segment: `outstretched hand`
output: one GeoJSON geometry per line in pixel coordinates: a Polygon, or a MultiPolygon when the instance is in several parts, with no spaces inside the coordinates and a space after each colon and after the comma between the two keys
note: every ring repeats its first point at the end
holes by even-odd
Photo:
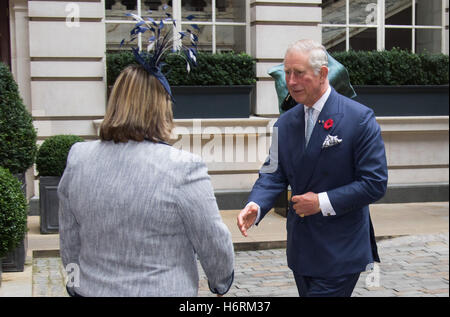
{"type": "Polygon", "coordinates": [[[248,236],[247,231],[255,222],[257,217],[258,212],[258,208],[256,204],[252,203],[242,209],[237,218],[237,225],[243,236],[247,237],[248,236]]]}

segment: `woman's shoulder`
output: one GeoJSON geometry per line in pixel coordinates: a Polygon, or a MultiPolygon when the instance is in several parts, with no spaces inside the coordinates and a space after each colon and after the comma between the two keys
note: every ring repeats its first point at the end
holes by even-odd
{"type": "Polygon", "coordinates": [[[191,163],[193,164],[198,163],[203,164],[203,160],[202,159],[199,155],[180,149],[177,148],[170,145],[163,144],[159,144],[158,146],[162,151],[166,159],[170,162],[177,165],[178,164],[182,164],[191,163]]]}
{"type": "Polygon", "coordinates": [[[200,156],[184,150],[179,149],[169,145],[156,144],[157,151],[153,151],[152,159],[156,159],[160,162],[159,166],[166,171],[166,177],[172,175],[176,180],[176,182],[181,181],[185,182],[195,178],[201,178],[208,177],[208,170],[206,165],[200,156]]]}
{"type": "Polygon", "coordinates": [[[72,156],[77,158],[87,156],[89,157],[102,156],[104,160],[110,157],[116,157],[118,153],[126,153],[136,159],[158,161],[162,164],[170,168],[185,168],[191,165],[204,164],[200,156],[184,150],[178,149],[166,143],[161,142],[157,143],[146,141],[140,142],[130,141],[126,143],[115,143],[111,141],[90,141],[88,142],[84,142],[74,145],[71,151],[72,156]]]}
{"type": "Polygon", "coordinates": [[[69,153],[69,157],[73,157],[83,155],[91,151],[95,148],[99,146],[100,142],[101,141],[85,141],[83,142],[78,142],[73,144],[70,149],[69,153]]]}

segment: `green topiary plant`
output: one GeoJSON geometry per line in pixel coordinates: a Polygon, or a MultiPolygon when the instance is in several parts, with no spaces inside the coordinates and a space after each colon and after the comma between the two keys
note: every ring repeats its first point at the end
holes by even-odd
{"type": "Polygon", "coordinates": [[[346,67],[349,73],[350,79],[352,85],[448,85],[449,81],[449,56],[444,54],[432,54],[428,53],[416,54],[396,48],[389,51],[357,51],[341,52],[331,53],[332,56],[346,67]]]}
{"type": "Polygon", "coordinates": [[[128,66],[133,64],[137,64],[131,51],[126,51],[118,53],[106,53],[107,75],[107,84],[110,86],[114,85],[116,79],[119,75],[123,69],[124,69],[128,66]]]}
{"type": "Polygon", "coordinates": [[[0,62],[0,166],[9,169],[11,173],[15,174],[24,172],[33,165],[35,158],[37,149],[36,142],[36,132],[33,126],[31,115],[27,110],[20,96],[17,85],[8,67],[4,64],[0,62]]]}
{"type": "Polygon", "coordinates": [[[184,60],[178,55],[172,54],[166,60],[167,64],[170,65],[170,72],[167,72],[167,77],[170,84],[174,86],[191,86],[195,85],[202,86],[219,86],[242,85],[253,85],[256,81],[255,70],[255,60],[250,56],[244,53],[239,54],[231,53],[212,54],[199,52],[197,58],[197,62],[198,66],[193,68],[190,73],[187,72],[184,60]]]}
{"type": "Polygon", "coordinates": [[[0,258],[1,258],[14,249],[24,238],[27,229],[26,225],[27,221],[27,204],[26,199],[22,191],[20,182],[12,175],[10,171],[4,168],[0,167],[0,258]]]}
{"type": "Polygon", "coordinates": [[[65,168],[68,154],[72,145],[78,142],[83,142],[83,139],[75,135],[58,135],[47,138],[39,148],[36,160],[36,168],[40,176],[62,176],[65,168]]]}
{"type": "MultiPolygon", "coordinates": [[[[204,86],[252,85],[256,83],[255,66],[255,59],[244,53],[237,54],[233,53],[223,53],[215,54],[199,52],[197,58],[197,62],[198,66],[193,68],[190,73],[187,72],[185,60],[178,54],[173,53],[168,55],[165,61],[167,65],[162,69],[166,76],[171,86],[191,86],[195,85],[204,86]]],[[[107,54],[107,79],[108,85],[113,85],[115,80],[123,69],[132,64],[136,64],[133,54],[127,51],[122,52],[107,54]]]]}

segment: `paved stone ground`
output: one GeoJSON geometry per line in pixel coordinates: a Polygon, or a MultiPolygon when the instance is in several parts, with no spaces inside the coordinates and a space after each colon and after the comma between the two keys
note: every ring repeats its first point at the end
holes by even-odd
{"type": "MultiPolygon", "coordinates": [[[[362,273],[353,293],[353,297],[449,297],[449,234],[444,234],[409,236],[380,241],[378,245],[380,255],[382,262],[371,271],[362,273]]],[[[252,297],[281,297],[298,296],[292,272],[287,266],[285,249],[272,249],[268,250],[236,252],[235,263],[235,281],[226,297],[239,297],[243,296],[252,297]]],[[[33,262],[33,296],[67,296],[64,286],[62,265],[59,258],[35,258],[33,262]]],[[[200,282],[199,296],[216,296],[209,292],[204,272],[199,264],[200,282]]]]}
{"type": "Polygon", "coordinates": [[[66,275],[61,261],[60,257],[45,257],[41,258],[33,258],[32,287],[32,297],[68,297],[67,293],[65,289],[65,283],[64,279],[66,275]]]}

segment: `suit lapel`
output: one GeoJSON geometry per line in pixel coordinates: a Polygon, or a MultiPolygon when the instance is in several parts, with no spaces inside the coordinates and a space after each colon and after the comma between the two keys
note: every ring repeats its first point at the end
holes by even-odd
{"type": "MultiPolygon", "coordinates": [[[[301,165],[302,173],[300,173],[300,178],[298,183],[303,187],[303,192],[306,189],[313,174],[322,150],[322,145],[328,134],[332,135],[339,124],[344,114],[340,110],[340,105],[338,95],[332,87],[332,91],[320,114],[312,133],[310,140],[301,161],[301,165]],[[324,122],[330,119],[333,119],[333,125],[328,131],[324,127],[324,122]]],[[[303,131],[304,129],[304,120],[303,122],[303,131]]],[[[304,130],[303,132],[303,141],[304,139],[304,130]]]]}
{"type": "Polygon", "coordinates": [[[298,165],[294,162],[302,162],[304,155],[305,143],[305,130],[304,109],[304,105],[297,105],[299,108],[294,121],[290,125],[289,130],[294,137],[288,139],[288,142],[292,142],[290,146],[291,149],[295,149],[292,154],[294,154],[292,160],[293,158],[294,165],[298,165]]]}

